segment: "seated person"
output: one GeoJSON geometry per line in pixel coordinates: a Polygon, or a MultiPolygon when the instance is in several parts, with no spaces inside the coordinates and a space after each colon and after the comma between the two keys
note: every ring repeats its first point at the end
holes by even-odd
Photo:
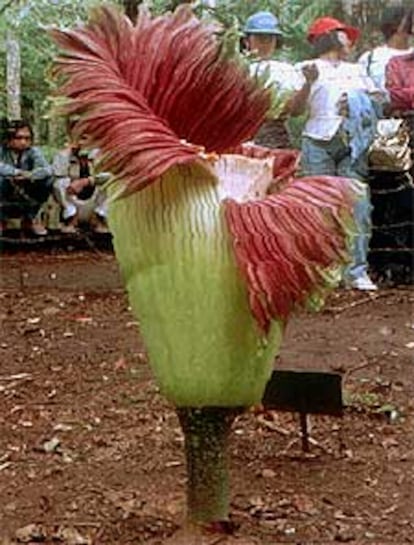
{"type": "Polygon", "coordinates": [[[29,123],[23,120],[16,120],[7,124],[6,131],[6,139],[4,144],[0,145],[0,235],[7,227],[7,220],[14,218],[22,218],[22,230],[38,236],[46,235],[47,231],[38,218],[40,207],[47,201],[52,189],[52,169],[39,149],[32,146],[33,132],[29,123]]]}
{"type": "Polygon", "coordinates": [[[106,222],[107,206],[105,193],[99,185],[105,183],[111,176],[107,173],[95,173],[93,165],[97,152],[86,150],[84,146],[84,138],[72,140],[70,144],[56,155],[53,161],[53,167],[55,176],[54,191],[55,198],[62,207],[62,216],[64,224],[61,230],[65,233],[75,233],[80,222],[88,222],[96,233],[108,233],[106,222]]]}

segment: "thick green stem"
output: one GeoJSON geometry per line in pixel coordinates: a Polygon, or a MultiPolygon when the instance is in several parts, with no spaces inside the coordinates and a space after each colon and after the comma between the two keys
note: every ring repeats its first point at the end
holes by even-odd
{"type": "Polygon", "coordinates": [[[177,409],[178,416],[185,436],[185,448],[187,467],[187,505],[189,521],[208,525],[217,522],[228,520],[230,495],[229,490],[228,457],[228,440],[232,424],[239,411],[233,408],[207,407],[202,409],[184,408],[177,409]]]}

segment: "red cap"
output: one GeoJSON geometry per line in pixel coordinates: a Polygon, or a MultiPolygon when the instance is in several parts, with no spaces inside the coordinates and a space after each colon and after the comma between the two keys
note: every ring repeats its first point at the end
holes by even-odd
{"type": "Polygon", "coordinates": [[[360,30],[354,27],[349,26],[342,22],[337,19],[330,17],[322,17],[315,20],[308,29],[308,33],[307,38],[310,43],[316,38],[322,35],[330,32],[334,30],[339,30],[345,32],[349,39],[352,44],[356,42],[360,35],[360,30]]]}

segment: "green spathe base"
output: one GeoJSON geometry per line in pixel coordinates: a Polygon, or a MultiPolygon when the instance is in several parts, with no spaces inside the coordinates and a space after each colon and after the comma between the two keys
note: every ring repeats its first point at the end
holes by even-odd
{"type": "Polygon", "coordinates": [[[110,223],[116,252],[127,285],[129,297],[135,314],[139,318],[141,331],[147,347],[151,364],[163,394],[178,407],[234,407],[247,406],[259,402],[272,369],[273,359],[280,345],[282,326],[275,322],[266,338],[258,328],[249,308],[247,290],[236,265],[223,216],[221,203],[217,189],[217,179],[195,164],[173,168],[159,180],[140,192],[112,204],[110,223]]]}

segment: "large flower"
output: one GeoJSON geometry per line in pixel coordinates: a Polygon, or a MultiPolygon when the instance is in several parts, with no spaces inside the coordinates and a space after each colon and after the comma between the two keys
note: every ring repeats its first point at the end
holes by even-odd
{"type": "MultiPolygon", "coordinates": [[[[347,236],[356,189],[349,179],[322,177],[291,179],[276,194],[266,194],[282,166],[291,175],[297,154],[292,152],[283,153],[239,145],[255,135],[272,103],[271,91],[259,87],[237,60],[225,56],[214,28],[199,21],[185,5],[172,14],[152,19],[143,9],[134,27],[127,18],[104,6],[95,11],[88,26],[72,31],[53,31],[54,38],[63,50],[56,69],[67,78],[60,92],[71,99],[66,112],[79,115],[78,129],[103,151],[102,168],[112,171],[116,180],[112,188],[117,197],[111,204],[110,224],[114,237],[115,248],[153,368],[163,393],[178,407],[241,407],[260,401],[288,316],[297,303],[319,300],[331,284],[338,263],[346,259],[347,236]]],[[[204,515],[197,511],[195,517],[211,519],[223,511],[218,505],[204,515]]],[[[210,481],[205,492],[212,495],[213,485],[210,481]]]]}

